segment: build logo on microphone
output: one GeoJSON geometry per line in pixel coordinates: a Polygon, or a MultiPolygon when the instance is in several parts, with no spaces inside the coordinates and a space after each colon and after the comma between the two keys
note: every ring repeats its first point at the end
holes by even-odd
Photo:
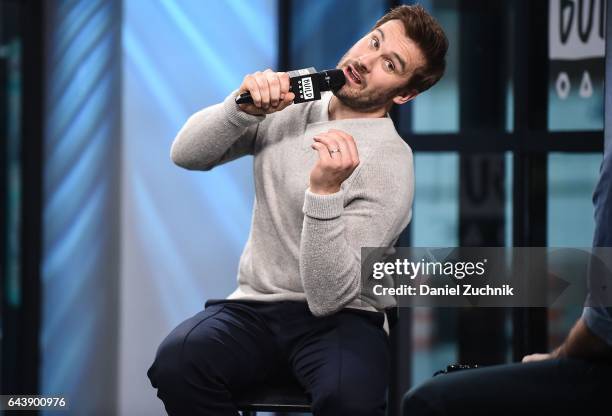
{"type": "Polygon", "coordinates": [[[311,77],[304,77],[301,81],[300,91],[299,89],[300,94],[304,100],[310,100],[314,99],[314,93],[312,79],[311,77]]]}
{"type": "Polygon", "coordinates": [[[309,74],[301,76],[290,78],[291,85],[291,89],[295,94],[294,103],[302,103],[321,99],[321,93],[319,89],[319,85],[316,78],[316,73],[314,76],[309,74]]]}

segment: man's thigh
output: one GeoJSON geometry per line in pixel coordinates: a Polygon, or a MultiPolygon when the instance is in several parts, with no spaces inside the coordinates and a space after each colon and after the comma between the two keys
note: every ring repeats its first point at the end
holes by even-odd
{"type": "Polygon", "coordinates": [[[522,363],[494,366],[437,376],[410,391],[404,398],[402,415],[406,416],[419,415],[468,415],[472,416],[481,415],[551,414],[562,415],[585,414],[603,404],[607,396],[604,392],[610,390],[612,385],[605,366],[572,359],[557,359],[522,364],[522,363]]]}
{"type": "MultiPolygon", "coordinates": [[[[262,319],[251,306],[237,302],[223,302],[214,304],[178,325],[164,340],[158,349],[155,361],[149,372],[150,379],[155,383],[157,374],[177,374],[186,380],[189,385],[200,385],[205,378],[217,380],[232,389],[239,389],[265,377],[275,365],[278,352],[274,338],[262,319]]],[[[168,381],[171,377],[163,377],[168,381]]]]}
{"type": "Polygon", "coordinates": [[[387,336],[382,327],[384,317],[380,314],[361,312],[354,312],[345,310],[328,317],[316,318],[314,326],[316,330],[310,332],[297,343],[290,354],[290,363],[297,378],[312,396],[314,416],[333,415],[337,416],[348,415],[356,416],[361,415],[376,416],[385,414],[389,367],[389,345],[387,336]]]}

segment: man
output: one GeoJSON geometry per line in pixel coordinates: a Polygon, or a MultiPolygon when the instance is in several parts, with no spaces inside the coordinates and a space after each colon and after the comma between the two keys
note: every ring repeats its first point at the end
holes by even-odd
{"type": "MultiPolygon", "coordinates": [[[[541,414],[562,415],[596,414],[597,410],[604,411],[609,410],[609,395],[612,390],[612,311],[608,300],[598,303],[593,295],[584,310],[582,316],[576,323],[565,341],[551,353],[526,355],[520,363],[468,370],[436,377],[409,392],[404,399],[402,414],[406,416],[511,415],[541,414]]],[[[594,247],[612,247],[612,146],[607,146],[598,183],[593,197],[595,209],[595,224],[594,247]]]]}
{"type": "Polygon", "coordinates": [[[250,235],[240,260],[237,289],[226,300],[208,301],[205,310],[177,326],[162,343],[148,375],[170,415],[238,415],[232,400],[234,393],[252,386],[280,368],[288,367],[311,396],[314,415],[384,415],[388,368],[388,339],[383,327],[385,305],[375,299],[361,298],[360,247],[392,246],[410,220],[413,191],[412,154],[386,114],[394,104],[404,104],[436,83],[444,73],[447,40],[439,24],[420,7],[400,6],[382,17],[371,32],[356,43],[338,63],[348,81],[335,95],[328,93],[314,103],[291,105],[294,95],[290,92],[288,75],[267,70],[246,76],[241,86],[220,104],[205,109],[192,116],[178,134],[172,146],[172,161],[188,169],[207,170],[247,154],[254,154],[255,201],[250,235]],[[234,97],[249,90],[254,104],[236,106],[234,97]]]}

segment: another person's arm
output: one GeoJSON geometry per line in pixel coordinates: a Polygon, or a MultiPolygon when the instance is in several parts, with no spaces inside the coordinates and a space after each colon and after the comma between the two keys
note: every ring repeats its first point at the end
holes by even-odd
{"type": "Polygon", "coordinates": [[[523,362],[540,361],[540,360],[565,357],[578,358],[590,360],[612,360],[612,318],[610,315],[610,311],[605,308],[596,308],[588,307],[584,309],[583,316],[578,320],[563,343],[553,351],[547,354],[534,354],[523,357],[523,362]]]}
{"type": "MultiPolygon", "coordinates": [[[[563,344],[549,354],[532,354],[523,358],[523,362],[535,361],[552,358],[563,357],[574,357],[588,359],[605,359],[612,360],[612,308],[599,306],[588,306],[584,308],[582,316],[573,327],[563,344]]],[[[593,196],[595,225],[596,223],[593,247],[612,247],[612,201],[611,197],[612,185],[612,153],[607,149],[600,171],[600,177],[593,196]]],[[[593,301],[586,304],[593,305],[593,301]]]]}

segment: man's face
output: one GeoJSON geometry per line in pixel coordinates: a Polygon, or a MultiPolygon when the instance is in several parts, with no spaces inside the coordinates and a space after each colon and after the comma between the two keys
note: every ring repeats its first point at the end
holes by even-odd
{"type": "Polygon", "coordinates": [[[347,79],[346,84],[335,94],[344,105],[359,111],[368,111],[390,106],[392,102],[401,104],[416,96],[416,92],[405,91],[405,86],[415,70],[425,63],[421,52],[416,44],[405,35],[403,24],[398,20],[392,20],[385,23],[361,39],[343,56],[336,67],[342,69],[347,79]]]}

